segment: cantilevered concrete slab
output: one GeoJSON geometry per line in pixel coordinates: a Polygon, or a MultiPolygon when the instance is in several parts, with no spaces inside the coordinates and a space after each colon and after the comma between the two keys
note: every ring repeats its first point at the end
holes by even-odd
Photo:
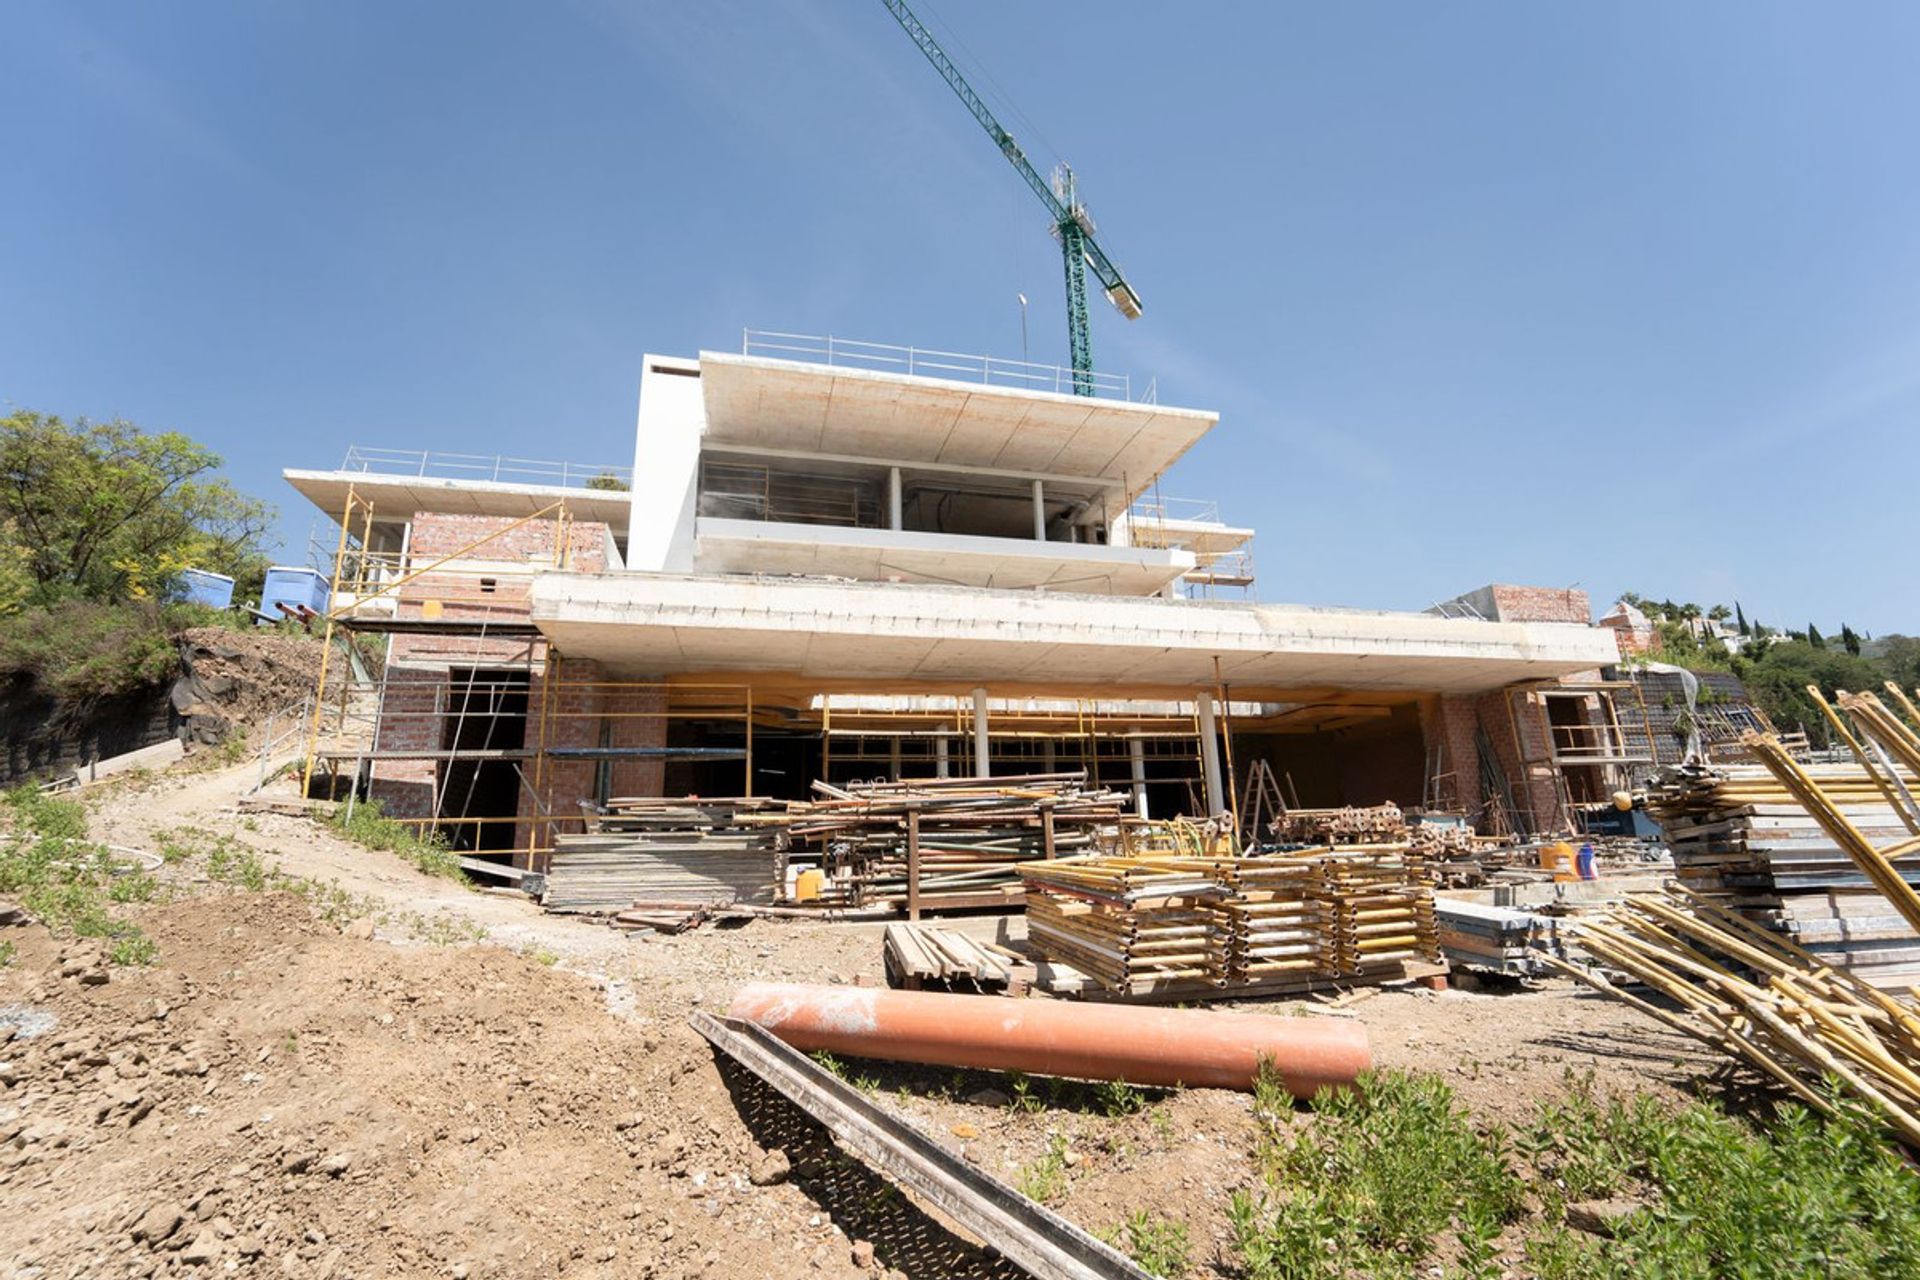
{"type": "Polygon", "coordinates": [[[998,537],[963,536],[907,531],[701,517],[696,520],[696,558],[703,573],[828,576],[1005,588],[1040,587],[1089,594],[1149,595],[1194,568],[1194,554],[1174,549],[1122,547],[998,537]]]}
{"type": "Polygon", "coordinates": [[[288,469],[282,472],[285,480],[329,517],[339,520],[350,490],[372,505],[377,520],[411,521],[419,513],[488,515],[516,518],[532,515],[564,499],[570,519],[608,524],[615,537],[625,536],[630,513],[631,496],[625,491],[460,479],[401,476],[372,472],[288,469]]]}
{"type": "Polygon", "coordinates": [[[1194,688],[1225,680],[1241,692],[1322,688],[1475,694],[1525,680],[1553,678],[1618,660],[1611,633],[1586,626],[1465,621],[1428,615],[891,584],[654,574],[545,574],[533,582],[532,615],[537,626],[568,656],[593,659],[622,674],[739,670],[825,678],[1150,689],[1194,688]]]}
{"type": "Polygon", "coordinates": [[[707,441],[712,443],[1031,472],[1097,477],[1124,487],[1128,499],[1135,498],[1215,424],[1219,415],[1206,411],[892,374],[871,370],[702,351],[698,359],[707,441]]]}

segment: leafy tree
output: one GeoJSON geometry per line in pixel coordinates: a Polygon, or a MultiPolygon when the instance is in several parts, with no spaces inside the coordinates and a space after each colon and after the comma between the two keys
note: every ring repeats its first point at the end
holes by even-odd
{"type": "Polygon", "coordinates": [[[1725,604],[1716,604],[1707,610],[1706,617],[1710,620],[1716,622],[1724,622],[1732,616],[1731,612],[1725,604]]]}
{"type": "Polygon", "coordinates": [[[9,526],[0,525],[0,618],[19,612],[31,596],[35,585],[30,571],[27,552],[9,526]]]}
{"type": "Polygon", "coordinates": [[[95,422],[20,411],[0,420],[0,530],[7,531],[12,557],[24,560],[32,600],[43,604],[74,597],[105,601],[161,596],[183,568],[196,567],[235,576],[239,591],[256,590],[267,563],[262,543],[273,516],[268,505],[239,493],[217,474],[221,458],[178,432],[146,433],[128,421],[95,422]]]}

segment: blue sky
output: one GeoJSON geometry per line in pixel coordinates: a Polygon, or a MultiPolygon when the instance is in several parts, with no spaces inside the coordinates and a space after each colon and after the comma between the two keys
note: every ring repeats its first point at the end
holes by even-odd
{"type": "MultiPolygon", "coordinates": [[[[1493,579],[1727,601],[1770,623],[1920,632],[1920,610],[1897,565],[1920,458],[1920,178],[1911,131],[1920,114],[1920,8],[1906,3],[1077,4],[941,0],[922,9],[956,34],[1038,164],[1070,159],[1108,247],[1146,299],[1146,317],[1131,325],[1100,303],[1093,337],[1099,367],[1157,379],[1162,400],[1219,409],[1222,426],[1170,476],[1164,492],[1218,499],[1227,518],[1257,526],[1261,599],[1414,608],[1493,579]]],[[[293,558],[313,515],[277,478],[280,467],[335,465],[348,442],[600,461],[628,460],[641,353],[736,348],[744,325],[1019,355],[1018,292],[1029,296],[1033,358],[1065,359],[1059,259],[1036,203],[876,0],[574,0],[556,3],[5,1],[0,9],[0,403],[184,430],[224,452],[236,482],[279,503],[293,558]]]]}

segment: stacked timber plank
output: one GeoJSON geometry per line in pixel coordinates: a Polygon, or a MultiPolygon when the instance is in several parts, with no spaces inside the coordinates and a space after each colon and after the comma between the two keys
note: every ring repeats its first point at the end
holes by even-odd
{"type": "Polygon", "coordinates": [[[1021,892],[1020,866],[1030,861],[1092,852],[1104,843],[1130,803],[1124,792],[1086,789],[1084,771],[978,780],[937,778],[831,786],[815,782],[816,800],[789,803],[776,821],[785,836],[788,862],[816,862],[825,874],[825,887],[815,900],[825,905],[909,905],[910,863],[917,859],[918,879],[913,904],[925,910],[1019,904],[1021,892]]]}
{"type": "MultiPolygon", "coordinates": [[[[1823,960],[1880,987],[1903,988],[1920,982],[1920,938],[1806,808],[1761,765],[1732,765],[1672,772],[1649,797],[1649,808],[1665,830],[1679,881],[1689,889],[1794,942],[1823,960]]],[[[1805,770],[1870,842],[1883,847],[1909,838],[1910,834],[1892,805],[1858,764],[1807,765],[1805,770]]],[[[1920,884],[1920,860],[1904,859],[1894,865],[1908,884],[1920,884]]],[[[1920,795],[1920,779],[1906,777],[1908,787],[1920,795]]]]}
{"type": "Polygon", "coordinates": [[[1133,995],[1300,992],[1337,982],[1376,981],[1403,974],[1407,962],[1435,960],[1439,954],[1432,893],[1423,864],[1404,849],[1347,848],[1237,857],[1089,857],[1024,865],[1029,945],[1049,960],[1072,967],[1110,991],[1133,995]]]}
{"type": "Polygon", "coordinates": [[[750,816],[778,812],[779,802],[747,799],[719,800],[615,798],[593,832],[559,835],[549,861],[542,904],[548,911],[607,914],[623,911],[642,901],[720,905],[770,899],[775,882],[775,831],[744,825],[750,816]]]}

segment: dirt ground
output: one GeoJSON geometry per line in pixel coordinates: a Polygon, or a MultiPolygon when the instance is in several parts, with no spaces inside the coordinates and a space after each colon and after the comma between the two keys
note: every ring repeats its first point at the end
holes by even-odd
{"type": "MultiPolygon", "coordinates": [[[[96,838],[145,850],[182,834],[230,838],[327,894],[245,893],[210,879],[200,857],[167,866],[170,899],[137,910],[160,955],[150,968],[101,970],[95,952],[33,926],[5,930],[19,954],[0,974],[0,1276],[226,1275],[353,1277],[1003,1275],[1007,1268],[931,1221],[856,1162],[843,1160],[793,1108],[723,1069],[683,1020],[690,1007],[723,1008],[738,984],[756,978],[879,983],[880,926],[769,921],[672,937],[628,936],[582,920],[546,916],[514,891],[472,891],[345,842],[307,819],[240,814],[236,799],[256,775],[251,765],[116,784],[90,800],[96,838]]],[[[1134,1114],[1109,1114],[1090,1089],[1039,1090],[1047,1105],[1011,1107],[1012,1081],[992,1074],[851,1062],[847,1073],[926,1132],[1010,1181],[1062,1138],[1068,1155],[1061,1213],[1097,1231],[1147,1207],[1188,1224],[1198,1275],[1225,1275],[1226,1201],[1251,1175],[1252,1116],[1247,1096],[1203,1089],[1159,1095],[1134,1114]]],[[[1344,1010],[1369,1028],[1378,1065],[1439,1072],[1477,1114],[1515,1120],[1584,1075],[1601,1091],[1687,1095],[1716,1064],[1650,1020],[1564,984],[1501,992],[1383,989],[1344,1010]]],[[[1304,1011],[1298,1002],[1241,1005],[1283,1017],[1304,1011]]]]}

